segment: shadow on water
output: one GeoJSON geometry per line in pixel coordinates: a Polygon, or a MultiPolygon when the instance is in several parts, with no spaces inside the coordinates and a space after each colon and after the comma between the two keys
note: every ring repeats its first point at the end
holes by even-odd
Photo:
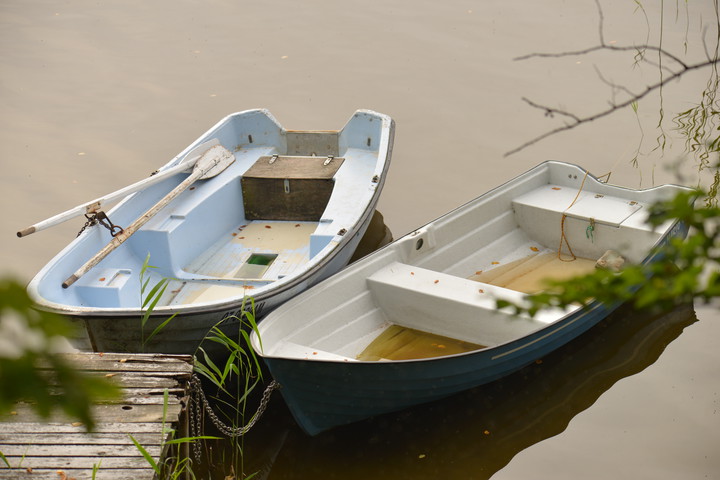
{"type": "MultiPolygon", "coordinates": [[[[384,479],[411,478],[415,479],[458,478],[487,479],[508,464],[516,454],[532,445],[562,432],[576,415],[588,408],[617,381],[640,372],[656,361],[667,346],[682,333],[683,329],[697,321],[692,306],[684,306],[662,314],[635,311],[628,307],[623,307],[583,335],[536,363],[506,378],[434,403],[423,405],[338,428],[313,437],[306,435],[295,423],[280,395],[275,394],[261,420],[245,438],[243,448],[246,473],[258,472],[256,479],[384,479]]],[[[224,478],[230,471],[219,461],[221,445],[214,445],[212,478],[224,478]]]]}

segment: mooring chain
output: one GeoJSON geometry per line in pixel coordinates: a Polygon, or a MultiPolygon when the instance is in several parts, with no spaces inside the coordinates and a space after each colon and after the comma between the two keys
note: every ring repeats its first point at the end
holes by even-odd
{"type": "Polygon", "coordinates": [[[89,227],[96,225],[99,223],[109,230],[112,236],[114,237],[118,235],[124,231],[122,227],[113,224],[110,220],[108,216],[102,210],[90,213],[84,213],[87,220],[86,222],[77,235],[78,236],[89,227]]]}
{"type": "MultiPolygon", "coordinates": [[[[231,427],[222,422],[215,413],[207,399],[204,393],[200,379],[197,375],[193,375],[190,381],[191,398],[190,413],[191,417],[190,421],[192,430],[191,435],[196,438],[200,435],[203,410],[208,416],[216,427],[226,436],[232,438],[244,435],[256,424],[266,409],[273,391],[280,388],[280,384],[273,380],[269,383],[264,392],[257,410],[247,425],[240,427],[231,427]]],[[[200,462],[200,455],[199,440],[194,440],[193,445],[196,461],[200,462]]]]}

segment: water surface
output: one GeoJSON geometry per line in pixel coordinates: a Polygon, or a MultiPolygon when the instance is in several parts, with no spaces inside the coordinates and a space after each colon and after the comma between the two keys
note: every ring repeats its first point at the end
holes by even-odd
{"type": "MultiPolygon", "coordinates": [[[[699,102],[710,72],[697,71],[667,85],[661,98],[653,93],[640,102],[637,115],[629,109],[548,139],[507,158],[503,154],[564,121],[528,106],[521,98],[589,115],[622,95],[610,82],[638,90],[657,80],[658,68],[607,52],[589,56],[512,60],[527,53],[577,50],[598,44],[598,17],[595,2],[550,0],[544,2],[391,0],[377,1],[173,1],[73,2],[6,0],[0,4],[0,150],[3,200],[0,207],[2,270],[26,281],[76,235],[83,223],[80,219],[19,240],[14,233],[21,228],[147,176],[229,112],[265,106],[289,129],[333,129],[341,127],[356,108],[371,108],[390,115],[398,122],[393,160],[379,207],[396,238],[547,159],[578,163],[599,176],[611,172],[611,182],[636,188],[677,180],[666,168],[684,154],[684,141],[673,134],[671,116],[699,102]],[[655,149],[661,106],[668,139],[665,149],[655,149]],[[630,162],[639,150],[639,169],[630,162]]],[[[503,382],[426,406],[308,438],[292,422],[279,401],[247,441],[257,460],[274,459],[268,478],[495,478],[499,479],[720,478],[720,456],[719,313],[716,307],[700,306],[654,319],[626,310],[557,354],[503,382]]],[[[604,38],[609,44],[626,45],[659,41],[658,26],[663,21],[663,44],[688,62],[704,60],[703,29],[713,38],[713,2],[666,2],[662,20],[657,3],[604,2],[604,38]]]]}

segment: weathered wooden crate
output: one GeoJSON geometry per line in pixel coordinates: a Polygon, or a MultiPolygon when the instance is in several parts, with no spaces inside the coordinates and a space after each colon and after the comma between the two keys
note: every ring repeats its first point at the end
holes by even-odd
{"type": "Polygon", "coordinates": [[[263,156],[244,174],[242,180],[243,200],[246,219],[257,220],[319,221],[326,207],[334,187],[334,176],[344,161],[343,157],[289,156],[263,156]]]}

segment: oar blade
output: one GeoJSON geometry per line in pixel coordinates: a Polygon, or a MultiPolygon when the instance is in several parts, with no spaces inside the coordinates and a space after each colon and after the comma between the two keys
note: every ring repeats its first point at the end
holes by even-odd
{"type": "Polygon", "coordinates": [[[219,139],[215,138],[210,140],[202,143],[198,145],[189,151],[176,165],[187,164],[187,171],[191,171],[197,162],[204,154],[215,146],[220,144],[219,139]]]}
{"type": "Polygon", "coordinates": [[[208,149],[197,162],[195,168],[200,170],[203,172],[197,179],[204,179],[211,178],[222,172],[235,161],[235,157],[233,153],[221,145],[215,145],[208,149]]]}
{"type": "Polygon", "coordinates": [[[195,164],[192,173],[183,181],[120,233],[113,238],[103,249],[91,258],[73,274],[62,283],[62,288],[68,288],[109,254],[118,247],[175,198],[197,180],[213,177],[219,174],[235,161],[234,154],[221,145],[215,145],[206,151],[195,164]]]}

